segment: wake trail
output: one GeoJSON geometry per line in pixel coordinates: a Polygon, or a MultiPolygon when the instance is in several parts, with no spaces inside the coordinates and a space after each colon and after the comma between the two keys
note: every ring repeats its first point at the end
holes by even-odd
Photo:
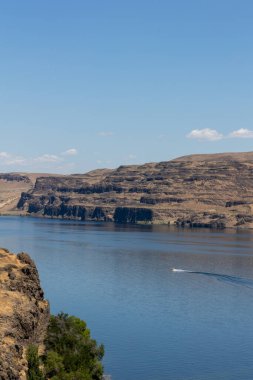
{"type": "Polygon", "coordinates": [[[183,269],[179,269],[173,268],[172,271],[175,272],[187,273],[199,275],[213,278],[219,281],[225,282],[230,284],[243,286],[248,288],[253,289],[253,280],[236,276],[229,275],[217,273],[200,271],[187,270],[183,269]]]}

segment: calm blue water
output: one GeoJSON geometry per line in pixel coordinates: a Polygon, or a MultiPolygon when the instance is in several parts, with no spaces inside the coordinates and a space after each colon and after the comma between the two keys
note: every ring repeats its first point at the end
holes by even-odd
{"type": "Polygon", "coordinates": [[[100,224],[13,217],[0,217],[0,245],[16,252],[27,251],[36,262],[40,273],[41,281],[53,313],[64,311],[78,316],[86,320],[95,338],[105,344],[106,353],[104,361],[106,371],[115,380],[253,380],[253,234],[248,232],[170,229],[166,227],[121,227],[110,224],[100,224]],[[170,267],[182,268],[195,273],[169,271],[170,267]]]}

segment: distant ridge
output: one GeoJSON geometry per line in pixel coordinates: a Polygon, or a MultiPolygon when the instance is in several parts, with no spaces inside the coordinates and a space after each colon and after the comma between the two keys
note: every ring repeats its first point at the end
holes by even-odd
{"type": "Polygon", "coordinates": [[[174,161],[222,161],[228,161],[232,160],[241,161],[253,160],[253,152],[227,152],[229,153],[224,153],[204,154],[197,154],[182,156],[175,159],[172,160],[174,161]]]}
{"type": "Polygon", "coordinates": [[[56,218],[63,218],[85,220],[112,221],[119,223],[157,223],[174,224],[185,227],[199,227],[222,228],[229,227],[246,228],[253,228],[253,152],[243,152],[241,153],[224,153],[183,156],[172,160],[158,163],[149,163],[142,165],[133,165],[121,166],[115,169],[97,169],[84,174],[39,176],[34,177],[35,181],[30,180],[32,174],[27,174],[28,182],[17,177],[17,173],[12,178],[0,179],[0,196],[4,196],[11,187],[15,188],[16,199],[10,204],[6,203],[0,211],[7,213],[15,213],[56,218]]]}

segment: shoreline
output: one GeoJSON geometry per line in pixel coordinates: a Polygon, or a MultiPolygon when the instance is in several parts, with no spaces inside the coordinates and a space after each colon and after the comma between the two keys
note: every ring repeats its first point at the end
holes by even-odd
{"type": "Polygon", "coordinates": [[[252,231],[253,227],[243,226],[245,227],[239,226],[227,226],[220,228],[221,227],[200,226],[180,225],[175,222],[170,223],[170,222],[166,223],[158,222],[147,222],[125,223],[118,223],[114,221],[99,220],[89,219],[82,220],[82,219],[67,217],[68,218],[62,217],[51,216],[45,215],[40,215],[16,212],[14,211],[12,212],[0,213],[0,217],[16,217],[29,218],[42,219],[64,221],[74,221],[83,223],[88,222],[96,224],[98,223],[113,224],[119,226],[167,226],[168,228],[172,228],[182,230],[195,230],[202,229],[200,230],[222,231],[226,230],[239,231],[252,231]]]}

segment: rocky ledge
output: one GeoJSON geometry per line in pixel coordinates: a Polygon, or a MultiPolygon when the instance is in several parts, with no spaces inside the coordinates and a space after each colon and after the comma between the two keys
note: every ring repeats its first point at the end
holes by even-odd
{"type": "Polygon", "coordinates": [[[43,290],[41,288],[38,273],[35,264],[27,254],[23,253],[15,255],[4,249],[0,249],[0,339],[1,343],[0,348],[0,380],[25,380],[27,371],[26,348],[31,344],[37,345],[42,352],[43,350],[43,344],[49,320],[49,307],[48,303],[44,298],[43,290]]]}

